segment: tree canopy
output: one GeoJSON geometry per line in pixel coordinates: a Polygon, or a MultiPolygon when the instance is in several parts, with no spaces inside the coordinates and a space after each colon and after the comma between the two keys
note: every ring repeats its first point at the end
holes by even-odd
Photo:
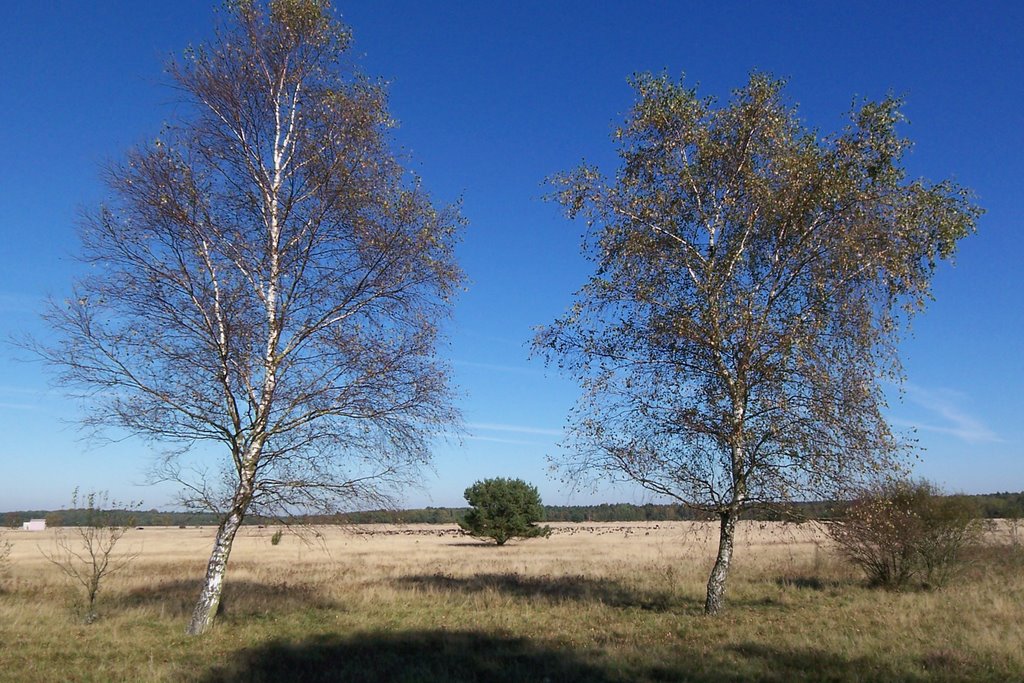
{"type": "Polygon", "coordinates": [[[901,329],[929,298],[931,278],[938,260],[951,257],[959,240],[974,231],[979,212],[968,191],[948,181],[908,180],[900,162],[910,143],[899,134],[901,100],[894,98],[859,105],[842,131],[825,137],[807,129],[783,95],[783,82],[757,72],[724,106],[663,75],[634,78],[636,102],[614,135],[621,163],[615,177],[607,180],[596,167],[584,166],[554,179],[555,196],[569,216],[587,219],[584,251],[596,268],[566,315],[540,331],[534,345],[581,382],[584,394],[570,417],[570,435],[561,464],[570,479],[619,477],[721,517],[721,549],[708,586],[707,612],[717,612],[722,604],[736,518],[746,509],[793,500],[840,498],[852,483],[897,467],[907,445],[884,420],[883,380],[899,384],[902,374],[896,349],[901,329]]]}

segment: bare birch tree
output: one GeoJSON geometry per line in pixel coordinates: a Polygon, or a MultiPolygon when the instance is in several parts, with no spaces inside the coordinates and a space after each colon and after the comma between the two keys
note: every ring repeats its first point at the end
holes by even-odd
{"type": "Polygon", "coordinates": [[[331,510],[368,498],[379,503],[429,458],[432,438],[459,420],[451,399],[447,366],[434,355],[438,333],[463,278],[452,253],[463,223],[456,208],[437,208],[389,151],[389,120],[382,86],[361,75],[346,59],[350,38],[324,0],[271,0],[234,2],[214,39],[170,66],[170,77],[185,102],[180,122],[106,172],[112,200],[83,221],[84,260],[90,267],[67,302],[52,305],[48,317],[61,341],[40,351],[61,370],[63,383],[88,391],[87,424],[98,429],[112,426],[171,445],[160,471],[185,485],[187,504],[223,513],[201,592],[187,632],[203,634],[215,620],[232,542],[247,513],[331,510]],[[192,447],[213,442],[225,455],[211,464],[208,449],[192,447]]]}
{"type": "Polygon", "coordinates": [[[77,487],[72,495],[71,509],[75,511],[77,524],[72,527],[59,527],[55,530],[52,551],[42,551],[46,559],[59,568],[79,596],[75,601],[75,606],[86,625],[98,620],[96,605],[100,591],[110,576],[129,567],[142,551],[136,548],[114,553],[115,549],[134,522],[132,513],[142,502],[121,503],[110,500],[108,492],[88,492],[80,498],[77,487]]]}
{"type": "Polygon", "coordinates": [[[803,498],[830,499],[843,494],[846,485],[897,466],[906,443],[885,423],[882,378],[899,383],[898,332],[930,296],[930,280],[938,259],[952,256],[957,241],[974,230],[979,213],[967,191],[949,182],[907,181],[899,162],[909,143],[897,134],[901,102],[892,98],[857,107],[843,132],[823,138],[805,129],[782,97],[782,83],[758,73],[723,107],[666,77],[642,76],[634,81],[637,99],[624,125],[615,134],[622,165],[612,182],[589,166],[555,179],[556,195],[570,217],[585,216],[588,228],[583,251],[597,266],[567,315],[539,333],[534,345],[580,381],[585,391],[572,415],[562,465],[568,477],[621,478],[709,513],[720,519],[719,550],[708,582],[705,612],[717,613],[723,605],[737,519],[748,509],[803,498]]]}

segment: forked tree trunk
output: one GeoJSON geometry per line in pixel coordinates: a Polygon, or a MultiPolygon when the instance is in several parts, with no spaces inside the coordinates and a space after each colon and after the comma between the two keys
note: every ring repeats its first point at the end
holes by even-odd
{"type": "Polygon", "coordinates": [[[718,614],[724,604],[727,579],[732,557],[737,513],[731,510],[720,512],[720,536],[718,554],[707,584],[707,594],[704,613],[710,615],[718,614]]]}
{"type": "Polygon", "coordinates": [[[220,604],[226,567],[234,538],[243,520],[244,513],[242,509],[234,508],[218,529],[213,550],[209,560],[204,583],[201,593],[186,631],[187,635],[202,635],[212,626],[220,604]]]}

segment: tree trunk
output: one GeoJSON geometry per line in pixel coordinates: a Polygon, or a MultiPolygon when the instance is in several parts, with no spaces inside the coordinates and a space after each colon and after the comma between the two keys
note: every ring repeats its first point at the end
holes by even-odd
{"type": "Polygon", "coordinates": [[[243,519],[244,511],[235,507],[219,528],[209,561],[203,588],[186,631],[187,635],[200,635],[208,631],[213,624],[220,604],[226,568],[233,541],[243,519]]]}
{"type": "Polygon", "coordinates": [[[720,536],[718,554],[707,584],[707,594],[704,613],[710,615],[717,615],[722,608],[724,603],[726,584],[732,556],[737,513],[731,510],[727,510],[720,513],[720,536]]]}

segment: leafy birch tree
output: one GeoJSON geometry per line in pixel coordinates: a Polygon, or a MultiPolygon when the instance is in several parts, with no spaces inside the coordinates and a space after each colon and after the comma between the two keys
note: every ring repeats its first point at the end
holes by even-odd
{"type": "Polygon", "coordinates": [[[382,86],[359,73],[346,59],[350,36],[323,0],[273,0],[232,2],[225,21],[209,44],[190,50],[168,70],[184,106],[180,124],[169,126],[156,142],[132,151],[105,173],[112,199],[83,220],[84,261],[90,267],[66,303],[52,305],[48,317],[61,341],[40,351],[60,369],[64,383],[88,391],[87,426],[119,428],[170,445],[159,472],[183,484],[185,504],[222,513],[202,590],[187,632],[203,634],[215,621],[232,541],[247,514],[337,509],[366,498],[378,505],[429,458],[431,438],[459,419],[451,401],[447,367],[434,355],[438,335],[462,276],[452,253],[463,222],[456,208],[438,208],[389,152],[389,120],[382,86]],[[209,462],[210,449],[192,446],[216,443],[224,457],[209,462]]]}
{"type": "Polygon", "coordinates": [[[612,180],[588,165],[554,179],[556,197],[569,216],[587,219],[584,253],[596,266],[568,314],[539,332],[534,345],[582,383],[583,395],[570,417],[570,430],[561,464],[568,477],[618,477],[717,516],[720,521],[718,553],[708,581],[705,611],[714,615],[723,605],[737,519],[748,509],[797,499],[841,497],[851,483],[898,466],[907,445],[885,422],[882,381],[900,382],[897,340],[908,319],[930,299],[930,281],[938,260],[952,257],[958,240],[973,232],[980,213],[968,191],[950,182],[909,181],[900,163],[909,143],[898,132],[901,102],[893,97],[855,107],[844,130],[825,137],[805,128],[783,97],[782,82],[758,73],[723,106],[662,75],[635,78],[636,102],[615,135],[621,166],[612,180]]]}

